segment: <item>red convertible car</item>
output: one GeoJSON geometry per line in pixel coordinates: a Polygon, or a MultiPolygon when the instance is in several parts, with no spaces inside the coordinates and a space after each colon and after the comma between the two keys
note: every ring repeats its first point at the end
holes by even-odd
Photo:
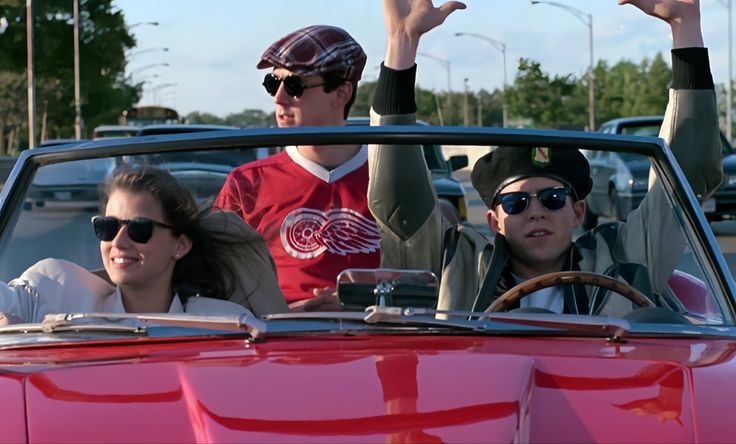
{"type": "MultiPolygon", "coordinates": [[[[236,130],[99,141],[24,151],[0,194],[0,280],[7,282],[41,259],[52,257],[70,260],[91,270],[101,268],[99,246],[88,220],[101,210],[69,201],[64,207],[25,205],[29,194],[58,163],[84,163],[107,157],[117,163],[156,160],[167,169],[166,154],[191,155],[197,162],[177,162],[172,171],[188,181],[201,203],[213,197],[226,174],[216,160],[228,151],[300,144],[383,143],[470,146],[482,151],[498,145],[560,147],[622,152],[648,159],[662,184],[686,245],[666,290],[653,303],[676,314],[685,322],[607,316],[597,313],[579,315],[519,312],[455,313],[445,320],[436,310],[437,282],[433,274],[419,270],[354,270],[344,272],[336,282],[344,311],[225,316],[59,313],[34,324],[13,324],[0,327],[0,394],[4,406],[0,421],[0,440],[8,442],[140,443],[187,442],[348,442],[560,442],[711,443],[736,441],[736,383],[736,287],[699,205],[669,149],[658,139],[582,132],[409,126],[236,130]]],[[[483,208],[475,212],[469,207],[469,223],[483,224],[483,208]]]]}

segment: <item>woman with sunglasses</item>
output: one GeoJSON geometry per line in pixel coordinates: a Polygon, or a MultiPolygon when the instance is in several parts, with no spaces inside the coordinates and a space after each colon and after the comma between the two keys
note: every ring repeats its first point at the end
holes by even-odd
{"type": "Polygon", "coordinates": [[[40,322],[46,314],[65,312],[95,312],[225,314],[238,314],[250,311],[257,315],[289,311],[277,283],[273,263],[262,238],[235,214],[199,208],[191,194],[169,172],[150,166],[133,166],[125,164],[117,168],[105,186],[104,215],[92,217],[92,228],[99,241],[106,280],[71,262],[54,259],[40,261],[7,286],[0,286],[0,311],[26,322],[40,322]]]}
{"type": "MultiPolygon", "coordinates": [[[[662,294],[685,246],[660,182],[656,182],[639,207],[631,213],[626,223],[607,225],[573,240],[573,232],[581,225],[585,211],[584,199],[592,187],[588,162],[576,148],[538,148],[500,147],[478,160],[470,178],[488,207],[487,219],[495,238],[491,243],[471,227],[451,224],[443,217],[428,184],[421,150],[379,146],[369,148],[369,204],[382,232],[383,267],[431,270],[441,277],[439,310],[484,311],[506,290],[523,281],[554,272],[572,270],[589,271],[621,278],[649,295],[662,294]],[[399,187],[412,201],[400,201],[395,189],[399,187]]],[[[619,0],[619,4],[630,4],[670,25],[673,38],[673,80],[664,124],[660,136],[668,142],[695,193],[703,199],[715,190],[721,181],[721,160],[714,86],[701,31],[698,0],[619,0]]],[[[384,16],[390,36],[385,61],[380,73],[376,92],[385,91],[388,83],[405,95],[399,99],[375,96],[371,119],[382,124],[404,124],[413,122],[416,107],[413,96],[416,51],[420,36],[443,18],[440,11],[433,10],[427,0],[403,0],[404,4],[384,16]]],[[[599,297],[573,285],[536,291],[511,307],[562,313],[599,313],[621,315],[633,309],[631,303],[616,295],[599,297]]]]}

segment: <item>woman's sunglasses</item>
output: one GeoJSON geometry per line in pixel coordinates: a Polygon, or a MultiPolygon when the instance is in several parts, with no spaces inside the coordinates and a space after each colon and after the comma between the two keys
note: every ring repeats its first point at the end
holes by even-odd
{"type": "Polygon", "coordinates": [[[266,90],[271,96],[275,96],[281,83],[283,82],[286,93],[295,98],[300,97],[303,93],[305,89],[324,85],[326,83],[307,84],[298,76],[294,75],[290,75],[283,78],[280,78],[271,73],[265,75],[263,85],[266,90]]]}
{"type": "Polygon", "coordinates": [[[522,213],[528,208],[533,197],[537,197],[540,203],[545,209],[553,211],[560,210],[565,206],[568,195],[573,195],[572,189],[565,187],[553,187],[540,190],[534,194],[523,192],[517,192],[501,193],[496,195],[493,201],[493,206],[501,205],[505,213],[509,215],[514,215],[522,213]]]}
{"type": "Polygon", "coordinates": [[[143,217],[137,217],[127,220],[120,219],[110,216],[94,216],[91,221],[93,226],[96,237],[101,241],[112,241],[116,236],[123,225],[127,226],[128,237],[134,242],[139,243],[147,243],[153,235],[154,225],[164,228],[173,229],[175,227],[143,217]]]}

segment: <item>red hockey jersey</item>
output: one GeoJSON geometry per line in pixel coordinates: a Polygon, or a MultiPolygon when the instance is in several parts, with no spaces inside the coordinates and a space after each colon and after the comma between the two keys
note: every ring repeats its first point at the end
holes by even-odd
{"type": "Polygon", "coordinates": [[[329,170],[301,155],[292,145],[282,152],[264,159],[242,165],[230,173],[215,203],[216,207],[236,212],[265,237],[277,267],[279,283],[288,302],[311,298],[313,288],[334,287],[338,273],[348,268],[376,268],[380,262],[380,237],[377,225],[370,213],[367,204],[368,169],[367,164],[367,146],[363,147],[353,158],[333,170],[329,170]]]}

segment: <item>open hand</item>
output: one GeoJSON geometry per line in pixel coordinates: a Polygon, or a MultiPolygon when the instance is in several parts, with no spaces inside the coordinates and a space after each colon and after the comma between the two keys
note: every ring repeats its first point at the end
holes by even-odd
{"type": "Polygon", "coordinates": [[[316,288],[312,291],[315,297],[308,299],[291,303],[289,306],[291,312],[322,311],[341,311],[342,308],[336,291],[334,288],[327,287],[319,289],[316,288]]]}
{"type": "Polygon", "coordinates": [[[669,23],[673,20],[685,18],[699,17],[699,0],[619,0],[619,5],[629,4],[633,5],[647,14],[661,19],[669,23]]]}
{"type": "Polygon", "coordinates": [[[402,34],[409,37],[416,38],[443,23],[448,16],[454,11],[458,9],[465,9],[467,5],[458,1],[451,1],[444,3],[439,7],[435,7],[431,0],[384,0],[384,19],[388,34],[393,35],[402,34]]]}

